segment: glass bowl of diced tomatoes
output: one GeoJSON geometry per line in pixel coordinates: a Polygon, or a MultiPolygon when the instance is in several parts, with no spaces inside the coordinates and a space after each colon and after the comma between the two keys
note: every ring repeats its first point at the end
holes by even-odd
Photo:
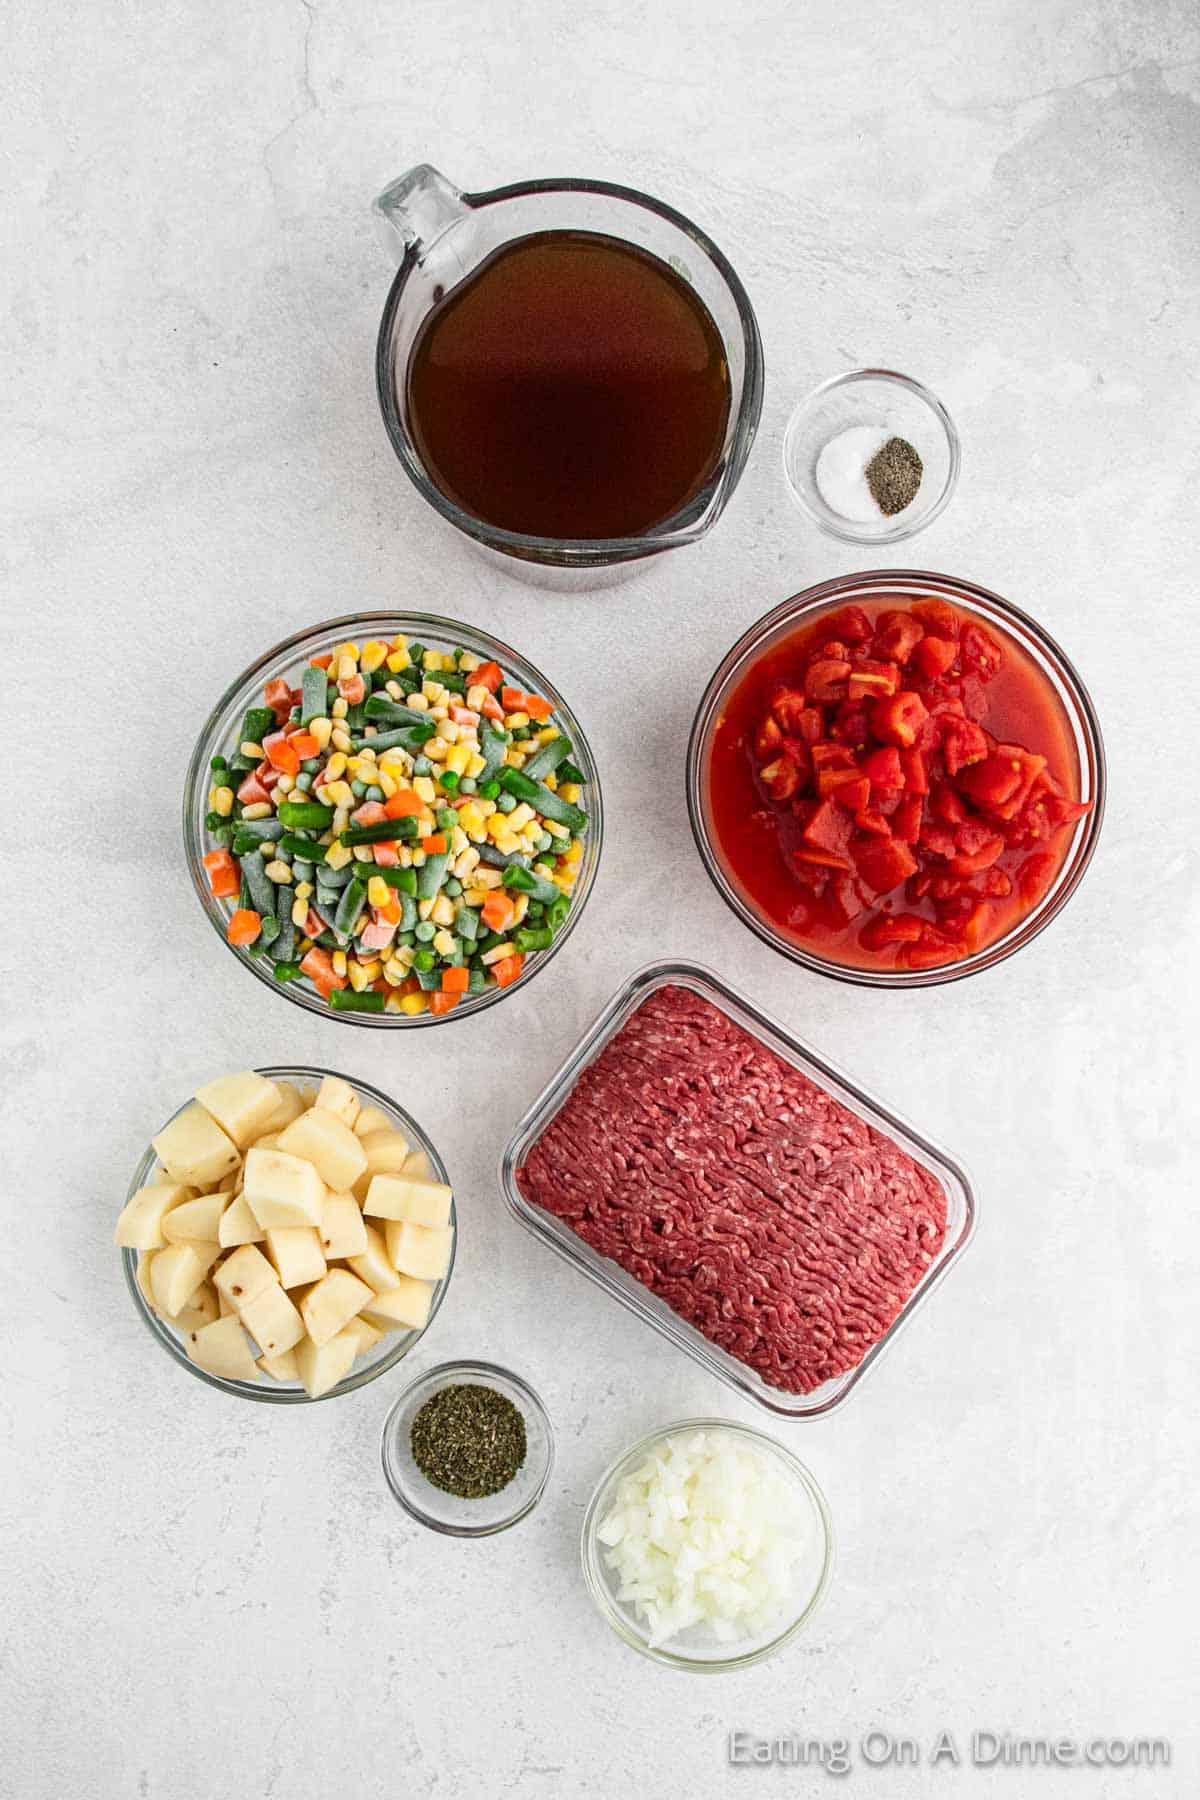
{"type": "Polygon", "coordinates": [[[463,621],[416,613],[369,612],[331,619],[275,644],[233,681],[205,721],[186,775],[183,812],[185,850],[193,885],[211,925],[238,960],[265,984],[306,1010],[373,1027],[407,1029],[473,1015],[528,984],[566,942],[590,897],[603,843],[602,797],[596,763],[579,721],[548,679],[512,647],[463,621]],[[429,741],[412,741],[412,694],[423,695],[425,664],[396,669],[398,643],[435,655],[457,739],[477,752],[462,767],[476,770],[480,741],[501,764],[486,781],[433,764],[434,799],[420,802],[415,768],[429,768],[429,741]],[[338,740],[308,721],[305,676],[346,703],[325,724],[349,730],[351,749],[335,779],[354,784],[337,814],[336,858],[328,830],[317,837],[318,788],[326,783],[338,740]],[[484,799],[541,838],[482,837],[469,813],[470,837],[455,827],[455,810],[484,799]],[[385,792],[355,774],[355,751],[364,743],[394,744],[414,752],[393,769],[385,792]],[[408,870],[441,864],[433,917],[424,879],[404,886],[408,870]],[[336,916],[351,876],[365,887],[355,922],[336,916]],[[262,886],[277,849],[291,862],[292,879],[280,879],[273,896],[262,886]],[[290,917],[302,880],[325,916],[290,917]],[[475,872],[459,881],[457,858],[468,844],[481,852],[475,872]],[[467,900],[479,915],[470,941],[455,931],[467,900]],[[340,653],[347,645],[362,653],[352,674],[342,677],[340,653]],[[503,774],[513,745],[532,771],[503,774]],[[273,903],[275,934],[268,940],[259,892],[273,903]],[[557,818],[544,817],[548,788],[558,791],[557,818]],[[489,800],[498,777],[520,791],[489,800]],[[370,669],[379,647],[395,660],[370,669]],[[247,725],[262,726],[260,739],[246,740],[247,725]],[[213,809],[224,798],[234,824],[213,809]],[[321,888],[322,880],[341,880],[341,889],[321,888]]]}
{"type": "Polygon", "coordinates": [[[970,582],[928,572],[887,570],[839,578],[811,588],[774,608],[733,646],[714,673],[696,715],[688,751],[687,786],[691,825],[705,868],[727,904],[763,940],[797,963],[866,986],[926,985],[956,979],[989,967],[1026,944],[1060,912],[1083,878],[1098,841],[1105,801],[1105,760],[1099,723],[1087,690],[1067,656],[1038,623],[1008,601],[970,582]]]}

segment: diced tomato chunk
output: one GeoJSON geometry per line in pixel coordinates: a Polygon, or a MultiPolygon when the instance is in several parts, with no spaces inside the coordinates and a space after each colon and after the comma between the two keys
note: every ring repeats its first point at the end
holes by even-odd
{"type": "Polygon", "coordinates": [[[785,756],[780,756],[759,771],[759,778],[773,800],[782,802],[791,798],[799,789],[801,776],[797,763],[785,756]]]}
{"type": "Polygon", "coordinates": [[[953,640],[938,636],[926,636],[916,647],[913,659],[916,667],[927,680],[936,680],[951,667],[957,657],[957,647],[953,640]]]}
{"type": "Polygon", "coordinates": [[[1038,900],[1050,885],[1056,871],[1057,859],[1049,852],[1039,852],[1025,858],[1017,874],[1017,885],[1020,896],[1027,905],[1031,905],[1038,900]]]}
{"type": "Polygon", "coordinates": [[[928,715],[927,710],[920,696],[911,690],[902,690],[892,696],[876,702],[871,715],[872,728],[877,738],[886,743],[906,747],[913,746],[928,715]]]}
{"type": "Polygon", "coordinates": [[[851,855],[860,879],[871,892],[878,895],[889,892],[916,871],[917,863],[909,847],[893,837],[870,837],[851,846],[851,855]]]}
{"type": "Polygon", "coordinates": [[[887,746],[872,751],[864,759],[861,766],[862,773],[866,775],[874,788],[901,788],[904,783],[903,771],[899,752],[895,747],[887,746]]]}
{"type": "Polygon", "coordinates": [[[919,941],[926,931],[927,921],[916,915],[903,913],[897,914],[879,913],[864,927],[859,940],[866,948],[881,949],[894,944],[919,941]]]}
{"type": "Polygon", "coordinates": [[[920,794],[905,794],[890,821],[892,834],[897,838],[910,845],[917,843],[919,839],[925,801],[920,794]]]}
{"type": "Polygon", "coordinates": [[[892,610],[881,615],[874,641],[874,649],[879,656],[903,664],[907,663],[924,635],[923,625],[911,612],[892,610]]]}
{"type": "Polygon", "coordinates": [[[860,658],[856,658],[852,665],[848,685],[849,699],[885,697],[897,692],[900,680],[899,670],[895,662],[860,658]]]}
{"type": "Polygon", "coordinates": [[[950,870],[956,875],[968,875],[988,868],[999,859],[1005,848],[1005,839],[997,833],[986,837],[978,848],[958,850],[949,861],[950,870]]]}
{"type": "Polygon", "coordinates": [[[868,641],[872,634],[872,627],[866,614],[860,607],[852,605],[839,609],[825,620],[820,635],[828,634],[851,644],[860,644],[868,641]]]}
{"type": "Polygon", "coordinates": [[[857,883],[848,875],[835,874],[831,879],[826,890],[825,907],[832,923],[843,928],[863,912],[867,903],[857,883]]]}
{"type": "Polygon", "coordinates": [[[805,826],[802,834],[807,846],[823,850],[844,859],[852,825],[851,819],[830,800],[822,800],[816,807],[805,826]]]}
{"type": "Polygon", "coordinates": [[[842,782],[834,791],[834,796],[840,805],[856,813],[866,810],[869,806],[871,791],[870,783],[865,776],[859,775],[842,782]]]}
{"type": "Polygon", "coordinates": [[[908,792],[919,795],[927,794],[929,788],[928,773],[924,755],[919,749],[911,748],[900,751],[900,763],[902,771],[904,787],[908,792]]]}
{"type": "Polygon", "coordinates": [[[852,666],[846,661],[827,657],[818,659],[809,664],[805,677],[805,694],[809,700],[826,702],[845,697],[852,666]]]}
{"type": "Polygon", "coordinates": [[[957,639],[959,632],[959,618],[954,608],[940,597],[928,596],[914,602],[911,609],[914,616],[920,620],[926,633],[930,633],[950,639],[957,639]]]}
{"type": "Polygon", "coordinates": [[[1000,647],[991,636],[971,620],[963,626],[959,642],[959,653],[964,670],[971,670],[984,681],[990,680],[999,670],[1002,659],[1000,647]]]}
{"type": "Polygon", "coordinates": [[[1017,759],[993,753],[963,769],[958,778],[958,787],[977,805],[987,809],[995,809],[1011,798],[1022,784],[1023,774],[1021,763],[1017,759]]]}
{"type": "Polygon", "coordinates": [[[860,829],[876,835],[885,837],[890,835],[891,827],[888,819],[877,810],[862,809],[855,814],[855,823],[860,829]]]}
{"type": "Polygon", "coordinates": [[[829,768],[856,769],[855,758],[845,745],[835,743],[821,742],[813,745],[811,751],[811,759],[813,767],[818,770],[829,768]]]}
{"type": "Polygon", "coordinates": [[[939,737],[947,771],[953,776],[969,765],[983,760],[988,754],[989,746],[987,737],[980,725],[973,720],[949,714],[939,718],[939,737]]]}
{"type": "Polygon", "coordinates": [[[931,811],[938,820],[948,825],[957,825],[969,817],[967,806],[955,788],[947,782],[938,782],[933,785],[930,796],[931,811]]]}
{"type": "Polygon", "coordinates": [[[760,760],[770,760],[777,752],[783,741],[783,733],[777,721],[771,714],[767,714],[761,722],[755,735],[754,744],[755,753],[760,760]]]}

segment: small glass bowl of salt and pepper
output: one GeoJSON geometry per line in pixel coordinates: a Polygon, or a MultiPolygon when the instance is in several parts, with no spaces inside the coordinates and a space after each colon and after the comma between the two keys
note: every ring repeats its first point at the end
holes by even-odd
{"type": "Polygon", "coordinates": [[[543,1495],[555,1461],[553,1431],[542,1401],[529,1384],[512,1372],[481,1360],[441,1364],[415,1379],[401,1394],[384,1421],[381,1449],[384,1475],[395,1498],[411,1517],[433,1530],[451,1536],[471,1538],[495,1535],[530,1515],[543,1495]]]}
{"type": "Polygon", "coordinates": [[[824,532],[845,541],[868,544],[897,543],[924,528],[944,511],[957,483],[960,461],[959,437],[946,407],[919,381],[894,371],[867,368],[845,372],[823,383],[795,407],[784,435],[783,457],[786,479],[794,500],[824,532]]]}

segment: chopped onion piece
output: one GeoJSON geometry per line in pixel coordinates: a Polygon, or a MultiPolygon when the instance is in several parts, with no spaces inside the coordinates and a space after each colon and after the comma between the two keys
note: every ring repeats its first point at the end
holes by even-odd
{"type": "Polygon", "coordinates": [[[618,1484],[612,1506],[596,1531],[621,1604],[631,1605],[646,1627],[650,1643],[657,1646],[693,1627],[706,1626],[718,1641],[727,1642],[765,1632],[797,1591],[797,1566],[806,1549],[808,1516],[804,1496],[774,1460],[734,1433],[702,1428],[666,1437],[618,1484]]]}

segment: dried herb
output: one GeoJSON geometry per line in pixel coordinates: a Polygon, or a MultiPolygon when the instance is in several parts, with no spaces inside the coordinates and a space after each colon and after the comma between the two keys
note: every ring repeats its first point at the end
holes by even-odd
{"type": "Polygon", "coordinates": [[[918,493],[923,473],[923,464],[919,453],[907,440],[894,436],[886,441],[866,467],[865,474],[871,494],[885,516],[891,516],[907,507],[918,493]]]}
{"type": "Polygon", "coordinates": [[[498,1492],[509,1484],[525,1461],[527,1445],[524,1417],[511,1400],[491,1388],[473,1384],[452,1384],[441,1389],[419,1409],[411,1425],[410,1444],[417,1466],[430,1482],[444,1491],[461,1498],[482,1498],[498,1492]]]}

